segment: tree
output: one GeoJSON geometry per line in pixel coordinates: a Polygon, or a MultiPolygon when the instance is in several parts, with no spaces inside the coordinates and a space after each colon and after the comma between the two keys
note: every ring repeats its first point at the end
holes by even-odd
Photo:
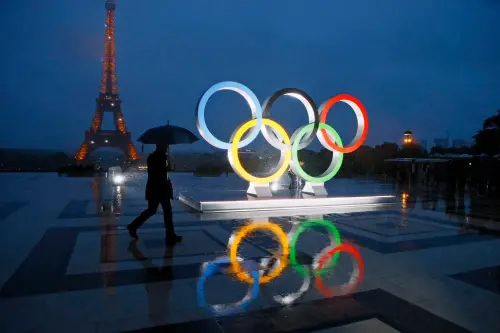
{"type": "Polygon", "coordinates": [[[427,156],[425,149],[421,146],[417,144],[411,143],[403,146],[403,148],[397,152],[396,156],[398,157],[405,158],[422,158],[427,156]]]}
{"type": "Polygon", "coordinates": [[[398,145],[395,143],[385,142],[381,145],[379,145],[375,146],[376,153],[381,159],[385,159],[393,157],[396,155],[399,149],[398,145]]]}
{"type": "Polygon", "coordinates": [[[57,152],[57,153],[53,155],[53,160],[57,167],[59,167],[64,165],[69,164],[70,160],[69,156],[66,154],[62,152],[57,152]]]}
{"type": "Polygon", "coordinates": [[[500,110],[498,110],[496,115],[486,119],[483,123],[483,126],[481,130],[476,133],[473,137],[475,141],[474,148],[475,152],[480,153],[484,153],[489,155],[493,155],[500,154],[500,110]]]}

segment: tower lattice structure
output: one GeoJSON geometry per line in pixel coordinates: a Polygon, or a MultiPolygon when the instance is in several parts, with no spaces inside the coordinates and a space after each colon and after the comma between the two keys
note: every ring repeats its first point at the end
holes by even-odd
{"type": "Polygon", "coordinates": [[[115,13],[116,5],[113,0],[105,0],[106,17],[103,65],[99,96],[96,99],[97,104],[92,122],[90,127],[85,133],[85,138],[83,143],[76,154],[75,159],[79,162],[85,161],[94,150],[104,147],[112,147],[120,149],[131,160],[136,160],[140,158],[131,140],[131,133],[127,131],[121,108],[121,100],[118,93],[117,77],[116,72],[115,23],[115,13]],[[113,114],[115,130],[102,130],[102,123],[105,111],[113,114]]]}

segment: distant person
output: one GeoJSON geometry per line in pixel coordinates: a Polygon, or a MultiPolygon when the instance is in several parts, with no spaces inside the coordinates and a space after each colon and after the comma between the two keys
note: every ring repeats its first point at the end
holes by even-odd
{"type": "Polygon", "coordinates": [[[440,190],[443,177],[443,167],[442,162],[440,165],[436,165],[435,169],[433,171],[433,176],[434,180],[433,182],[433,186],[436,190],[440,190]]]}
{"type": "Polygon", "coordinates": [[[416,182],[417,176],[417,166],[416,161],[417,160],[413,159],[411,165],[411,182],[414,183],[416,182]]]}
{"type": "Polygon", "coordinates": [[[396,181],[399,185],[402,181],[402,177],[403,177],[400,165],[398,164],[396,171],[396,181]]]}
{"type": "MultiPolygon", "coordinates": [[[[290,183],[289,189],[295,189],[300,190],[302,187],[302,183],[301,179],[298,175],[294,173],[291,167],[288,172],[288,174],[291,180],[291,185],[290,183]]],[[[303,163],[305,162],[301,161],[299,163],[301,167],[305,164],[303,163]]]]}
{"type": "Polygon", "coordinates": [[[158,205],[161,204],[163,209],[166,234],[165,238],[167,242],[174,243],[182,241],[182,237],[175,234],[172,218],[172,209],[170,201],[173,197],[173,191],[171,182],[168,176],[168,165],[166,153],[168,149],[168,145],[160,145],[156,144],[156,150],[147,158],[147,166],[148,178],[146,186],[146,199],[148,202],[148,208],[141,213],[138,217],[127,226],[129,233],[134,239],[138,239],[137,231],[143,223],[157,212],[158,205]]]}
{"type": "Polygon", "coordinates": [[[431,167],[430,163],[428,163],[425,165],[424,174],[424,183],[427,188],[430,184],[431,168],[431,167]]]}

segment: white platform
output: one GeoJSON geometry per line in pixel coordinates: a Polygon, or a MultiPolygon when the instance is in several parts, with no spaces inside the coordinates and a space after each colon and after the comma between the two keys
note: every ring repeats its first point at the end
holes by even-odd
{"type": "Polygon", "coordinates": [[[364,205],[346,206],[326,207],[318,208],[296,209],[263,210],[211,212],[198,212],[191,215],[196,219],[201,221],[222,220],[245,219],[263,221],[278,217],[303,216],[318,218],[323,219],[324,216],[330,214],[345,214],[361,212],[365,212],[389,210],[394,208],[394,204],[378,204],[376,205],[364,205]]]}
{"type": "Polygon", "coordinates": [[[342,208],[362,206],[366,208],[396,203],[396,197],[392,195],[371,195],[349,196],[306,197],[300,194],[287,192],[271,198],[253,198],[240,191],[229,191],[223,195],[220,193],[213,193],[209,191],[194,191],[192,192],[183,192],[179,193],[179,200],[186,205],[196,211],[202,213],[223,213],[257,211],[271,211],[292,210],[297,211],[304,210],[319,209],[326,211],[331,208],[342,208]]]}

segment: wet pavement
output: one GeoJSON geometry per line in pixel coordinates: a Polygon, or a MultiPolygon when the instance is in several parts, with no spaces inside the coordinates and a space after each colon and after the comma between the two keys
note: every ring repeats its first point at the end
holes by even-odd
{"type": "MultiPolygon", "coordinates": [[[[500,332],[500,211],[493,200],[477,196],[449,194],[369,181],[339,179],[330,183],[338,192],[397,193],[400,204],[374,211],[332,212],[320,216],[288,215],[258,218],[260,229],[253,232],[249,226],[256,225],[250,213],[245,217],[204,220],[175,201],[173,207],[176,230],[185,240],[173,247],[165,245],[161,209],[139,231],[139,241],[132,241],[124,227],[147,206],[144,200],[144,174],[133,174],[124,186],[112,186],[102,178],[63,178],[51,173],[3,173],[0,178],[3,190],[0,194],[0,261],[0,332],[366,332],[500,332]],[[243,258],[239,265],[230,265],[228,245],[239,246],[233,255],[243,258]],[[289,244],[279,247],[280,240],[289,244]]],[[[186,174],[172,174],[176,191],[195,188],[213,188],[215,183],[227,188],[245,186],[235,175],[218,178],[196,178],[186,174]]]]}

